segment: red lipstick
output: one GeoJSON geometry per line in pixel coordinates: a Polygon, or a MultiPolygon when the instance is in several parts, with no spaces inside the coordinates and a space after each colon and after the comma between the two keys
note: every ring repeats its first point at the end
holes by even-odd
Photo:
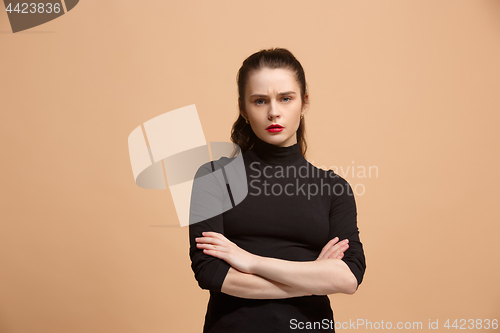
{"type": "Polygon", "coordinates": [[[282,125],[278,124],[272,124],[266,128],[267,131],[273,133],[277,132],[281,132],[284,128],[282,125]]]}

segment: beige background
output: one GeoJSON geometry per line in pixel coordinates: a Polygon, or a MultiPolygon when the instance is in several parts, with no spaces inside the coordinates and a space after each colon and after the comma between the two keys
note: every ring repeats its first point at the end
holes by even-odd
{"type": "Polygon", "coordinates": [[[357,197],[359,226],[368,264],[364,281],[355,295],[330,295],[337,322],[364,319],[374,322],[438,321],[442,332],[445,319],[500,319],[500,264],[497,240],[500,229],[498,208],[500,116],[500,0],[238,1],[84,1],[61,18],[24,32],[12,34],[5,11],[0,12],[1,207],[0,220],[0,333],[134,332],[201,332],[209,292],[199,288],[190,269],[187,228],[180,228],[169,190],[144,190],[134,184],[126,140],[132,130],[148,119],[183,106],[196,104],[207,141],[228,141],[231,126],[237,116],[235,75],[245,57],[263,48],[277,46],[289,48],[303,64],[310,89],[311,107],[305,115],[309,148],[307,159],[317,166],[377,166],[379,177],[361,178],[348,173],[346,180],[365,187],[365,193],[357,197]]]}

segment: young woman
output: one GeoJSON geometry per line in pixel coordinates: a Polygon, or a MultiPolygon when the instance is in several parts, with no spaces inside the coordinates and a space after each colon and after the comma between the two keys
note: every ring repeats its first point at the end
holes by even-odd
{"type": "Polygon", "coordinates": [[[309,102],[304,71],[298,60],[286,49],[276,48],[257,52],[245,60],[237,75],[240,114],[232,129],[231,141],[240,147],[248,183],[248,193],[242,202],[221,214],[189,226],[191,266],[200,287],[211,292],[203,332],[219,333],[292,332],[302,329],[312,332],[334,332],[334,319],[328,295],[336,293],[354,294],[361,282],[366,268],[364,252],[359,237],[355,199],[347,181],[332,171],[319,169],[304,159],[306,149],[304,115],[309,102]]]}

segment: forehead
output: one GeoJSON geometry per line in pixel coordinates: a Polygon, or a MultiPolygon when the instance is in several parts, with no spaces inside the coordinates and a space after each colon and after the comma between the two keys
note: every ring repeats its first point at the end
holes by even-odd
{"type": "Polygon", "coordinates": [[[295,91],[298,95],[300,88],[294,74],[291,70],[279,68],[275,69],[263,68],[250,73],[246,89],[247,96],[254,94],[277,94],[286,91],[295,91]]]}

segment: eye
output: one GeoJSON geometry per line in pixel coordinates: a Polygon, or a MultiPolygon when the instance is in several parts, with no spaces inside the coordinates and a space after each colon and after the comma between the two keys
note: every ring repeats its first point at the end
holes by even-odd
{"type": "Polygon", "coordinates": [[[258,102],[264,102],[264,100],[262,99],[258,99],[253,102],[258,105],[262,105],[262,104],[258,102]]]}
{"type": "Polygon", "coordinates": [[[287,97],[289,96],[283,98],[283,99],[285,102],[289,102],[291,99],[291,97],[287,97]]]}

